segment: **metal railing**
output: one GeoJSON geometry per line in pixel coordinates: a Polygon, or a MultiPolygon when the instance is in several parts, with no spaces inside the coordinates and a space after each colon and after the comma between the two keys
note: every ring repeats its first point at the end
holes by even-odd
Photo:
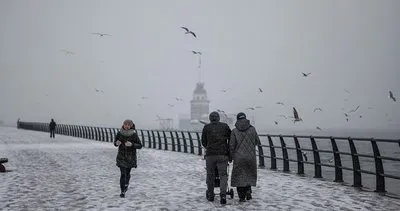
{"type": "MultiPolygon", "coordinates": [[[[388,178],[396,180],[397,185],[400,179],[399,171],[393,174],[385,173],[384,166],[384,161],[393,161],[400,165],[400,158],[381,155],[382,153],[378,145],[383,143],[388,144],[392,144],[400,153],[400,140],[388,139],[361,138],[343,137],[312,136],[279,135],[259,134],[261,144],[257,148],[258,164],[260,168],[265,168],[265,158],[269,159],[270,169],[274,170],[278,169],[277,161],[282,161],[283,172],[290,172],[290,162],[296,163],[297,169],[297,174],[305,175],[305,165],[313,166],[314,178],[322,178],[322,167],[326,167],[334,169],[334,182],[343,182],[343,170],[347,170],[352,172],[353,187],[363,187],[362,174],[375,175],[375,191],[381,193],[386,192],[385,179],[388,178]],[[368,170],[361,168],[361,164],[360,160],[365,158],[374,159],[374,170],[368,170]],[[364,149],[368,148],[367,144],[371,147],[372,154],[363,153],[359,153],[357,149],[364,149]],[[332,158],[325,162],[321,159],[321,154],[329,154],[332,158]],[[344,161],[348,161],[352,167],[343,165],[344,161]],[[264,153],[264,148],[269,148],[269,155],[264,153]],[[345,160],[343,156],[348,156],[352,159],[345,160]],[[307,154],[308,152],[313,154],[308,158],[307,154]]],[[[138,129],[137,131],[144,147],[162,150],[167,150],[202,155],[203,149],[201,143],[201,132],[191,131],[180,131],[146,130],[138,129]]],[[[115,136],[119,129],[117,128],[98,127],[58,124],[54,133],[70,136],[108,142],[113,142],[115,136]]],[[[18,128],[47,132],[49,132],[49,123],[29,122],[18,122],[18,128]]]]}

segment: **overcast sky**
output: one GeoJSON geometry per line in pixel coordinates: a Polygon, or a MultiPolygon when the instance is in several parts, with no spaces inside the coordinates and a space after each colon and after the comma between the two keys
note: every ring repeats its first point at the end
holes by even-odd
{"type": "Polygon", "coordinates": [[[229,113],[243,112],[256,116],[256,126],[266,128],[343,128],[400,128],[400,0],[311,1],[223,0],[183,0],[179,1],[151,0],[136,1],[74,0],[63,1],[45,0],[0,0],[0,120],[13,123],[19,118],[25,121],[48,121],[53,117],[58,123],[119,126],[125,118],[133,119],[138,128],[156,127],[156,114],[166,118],[175,118],[175,125],[179,115],[190,113],[189,101],[199,77],[198,58],[191,50],[202,51],[202,77],[210,102],[210,110],[222,109],[229,113]],[[296,107],[303,122],[294,124],[276,116],[280,114],[292,115],[292,107],[296,107]],[[347,123],[343,113],[359,106],[347,123]],[[181,26],[186,26],[197,34],[197,39],[185,33],[181,26]],[[397,98],[397,103],[388,98],[390,89],[397,98]],[[245,110],[251,106],[263,106],[255,111],[245,110]],[[111,34],[103,37],[92,34],[97,32],[111,34]],[[185,102],[176,102],[175,97],[182,97],[185,102]],[[317,107],[322,108],[323,112],[312,112],[317,107]],[[301,72],[312,73],[307,77],[303,77],[301,72]],[[219,90],[230,88],[225,94],[219,90]],[[67,54],[62,49],[76,53],[67,54]],[[276,105],[279,100],[286,105],[276,105]],[[258,88],[264,89],[262,93],[258,93],[258,88]]]}

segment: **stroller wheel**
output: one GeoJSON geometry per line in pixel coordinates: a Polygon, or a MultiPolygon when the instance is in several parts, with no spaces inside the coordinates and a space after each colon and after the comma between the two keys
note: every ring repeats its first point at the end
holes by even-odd
{"type": "Polygon", "coordinates": [[[232,200],[234,197],[234,192],[232,188],[231,188],[228,193],[230,196],[232,200]]]}

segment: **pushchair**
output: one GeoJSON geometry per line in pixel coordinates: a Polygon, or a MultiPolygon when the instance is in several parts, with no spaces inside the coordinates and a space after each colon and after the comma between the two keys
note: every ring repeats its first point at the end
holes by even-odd
{"type": "MultiPolygon", "coordinates": [[[[215,167],[215,175],[214,184],[214,188],[219,187],[220,187],[220,177],[218,171],[217,167],[216,169],[215,167]]],[[[230,185],[228,181],[228,184],[226,194],[230,196],[231,200],[232,199],[234,198],[234,192],[232,188],[230,188],[230,185]]],[[[227,171],[227,175],[229,181],[230,174],[229,169],[229,164],[228,162],[227,171]]]]}

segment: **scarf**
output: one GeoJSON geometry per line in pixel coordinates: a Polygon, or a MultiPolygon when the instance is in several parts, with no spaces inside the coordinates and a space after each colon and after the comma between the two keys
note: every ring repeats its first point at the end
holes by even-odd
{"type": "Polygon", "coordinates": [[[128,137],[128,136],[132,136],[135,132],[135,130],[134,129],[124,130],[122,127],[120,131],[118,131],[122,134],[121,135],[128,137]]]}

